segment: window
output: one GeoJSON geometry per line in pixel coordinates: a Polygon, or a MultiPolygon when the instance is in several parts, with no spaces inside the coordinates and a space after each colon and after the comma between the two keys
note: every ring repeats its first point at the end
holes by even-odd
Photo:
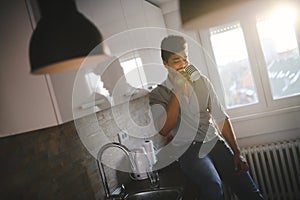
{"type": "Polygon", "coordinates": [[[239,23],[234,24],[210,29],[210,38],[218,70],[223,86],[225,95],[225,99],[226,107],[229,108],[236,107],[244,105],[257,103],[258,101],[256,89],[253,80],[249,62],[248,55],[242,30],[239,23]]]}
{"type": "Polygon", "coordinates": [[[300,57],[299,52],[300,30],[296,15],[292,8],[281,6],[276,9],[272,8],[263,14],[258,15],[254,13],[245,17],[241,20],[211,28],[205,31],[200,31],[200,37],[204,47],[213,58],[216,66],[213,67],[208,64],[208,70],[210,78],[217,88],[222,88],[224,96],[224,104],[228,111],[233,116],[249,115],[288,107],[299,106],[300,98],[300,57]]]}
{"type": "Polygon", "coordinates": [[[295,23],[295,13],[285,8],[277,9],[271,16],[257,18],[257,24],[256,24],[263,52],[268,74],[268,76],[272,92],[273,99],[283,98],[300,94],[300,60],[299,53],[295,31],[294,27],[295,23]]]}

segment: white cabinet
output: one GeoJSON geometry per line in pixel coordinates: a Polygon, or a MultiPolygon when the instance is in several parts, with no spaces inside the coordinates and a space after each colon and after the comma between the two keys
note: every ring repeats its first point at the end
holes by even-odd
{"type": "Polygon", "coordinates": [[[70,71],[49,75],[51,82],[50,80],[49,87],[52,89],[50,90],[53,100],[55,109],[57,114],[58,122],[61,123],[74,120],[73,119],[72,108],[72,97],[73,87],[76,76],[77,71],[75,69],[74,71],[70,71]]]}
{"type": "Polygon", "coordinates": [[[143,86],[146,90],[150,86],[163,81],[165,78],[167,73],[165,69],[162,64],[160,56],[160,42],[167,34],[163,17],[161,9],[153,5],[146,1],[140,0],[121,0],[122,6],[124,10],[124,14],[127,26],[129,30],[128,35],[130,43],[129,49],[133,52],[127,55],[129,58],[124,59],[130,59],[130,56],[137,60],[137,58],[141,60],[142,64],[138,69],[139,76],[141,80],[143,86]]]}
{"type": "Polygon", "coordinates": [[[2,4],[0,7],[1,18],[0,16],[0,27],[1,31],[0,40],[1,45],[0,48],[1,53],[0,56],[1,61],[0,74],[0,90],[1,94],[0,103],[0,137],[16,134],[52,126],[57,124],[55,112],[53,107],[48,88],[47,81],[45,76],[30,75],[29,52],[29,41],[32,33],[32,29],[26,8],[25,1],[19,0],[12,0],[2,4]]]}
{"type": "Polygon", "coordinates": [[[165,24],[162,12],[160,8],[155,6],[152,4],[146,1],[143,1],[145,11],[146,23],[147,26],[158,27],[164,28],[166,27],[165,24]]]}
{"type": "Polygon", "coordinates": [[[144,4],[144,0],[121,0],[121,5],[123,9],[124,17],[128,29],[130,29],[144,27],[146,26],[145,11],[144,4]]]}
{"type": "Polygon", "coordinates": [[[95,24],[102,34],[105,40],[115,34],[117,34],[128,29],[125,21],[124,18],[123,9],[121,4],[121,0],[76,0],[77,9],[86,17],[95,24]]]}
{"type": "MultiPolygon", "coordinates": [[[[1,6],[1,22],[0,26],[2,31],[0,38],[1,42],[1,52],[0,84],[1,97],[0,108],[0,136],[15,134],[51,126],[73,120],[72,107],[72,94],[76,71],[64,72],[59,74],[45,75],[30,75],[29,50],[29,44],[31,35],[33,31],[32,24],[34,27],[39,18],[39,13],[36,9],[36,0],[20,1],[22,0],[13,0],[1,6]],[[7,12],[7,10],[14,10],[14,12],[7,12]],[[33,7],[28,6],[32,3],[33,7]]],[[[147,31],[147,35],[139,36],[133,34],[129,35],[125,34],[117,39],[112,39],[113,37],[130,29],[155,26],[158,27],[164,27],[164,22],[160,9],[142,0],[111,0],[107,1],[97,0],[76,0],[77,8],[81,12],[96,25],[102,34],[105,40],[109,41],[106,45],[108,46],[112,54],[117,56],[143,43],[153,44],[158,48],[163,35],[157,35],[147,31]]],[[[143,52],[139,53],[145,62],[151,61],[156,56],[156,53],[143,52]]],[[[147,77],[143,71],[137,71],[147,77]]],[[[136,73],[135,78],[142,75],[136,73]]]]}
{"type": "Polygon", "coordinates": [[[149,84],[149,86],[155,85],[158,83],[160,83],[165,80],[167,75],[167,71],[163,65],[161,57],[160,46],[162,39],[168,35],[168,31],[167,31],[163,15],[161,9],[145,1],[144,0],[144,5],[146,12],[145,11],[146,21],[146,26],[151,27],[159,27],[148,33],[151,37],[151,43],[155,48],[151,49],[149,53],[151,60],[145,60],[145,63],[151,63],[144,69],[146,76],[147,81],[149,84]]]}
{"type": "MultiPolygon", "coordinates": [[[[166,30],[162,30],[158,32],[147,30],[142,34],[129,31],[135,28],[140,28],[141,30],[146,27],[165,27],[163,17],[160,9],[143,0],[111,0],[107,1],[97,0],[76,0],[77,9],[86,17],[96,25],[103,37],[105,45],[109,48],[112,55],[120,57],[125,53],[144,46],[150,46],[155,47],[155,50],[151,49],[145,51],[143,50],[138,53],[140,58],[143,60],[143,64],[155,61],[157,63],[161,63],[160,54],[158,50],[162,38],[167,34],[166,30]]],[[[51,104],[52,113],[56,113],[56,120],[58,124],[73,120],[72,105],[72,97],[74,81],[76,76],[76,71],[70,71],[57,74],[46,75],[49,89],[45,92],[50,92],[48,99],[52,99],[51,104]]],[[[164,67],[159,67],[155,68],[147,66],[134,71],[131,75],[134,80],[142,80],[136,77],[143,77],[142,81],[146,82],[154,78],[156,79],[164,75],[160,71],[164,67]],[[153,70],[156,72],[153,74],[153,70]]],[[[32,10],[31,17],[33,21],[33,25],[39,20],[36,11],[32,10]]],[[[36,3],[36,0],[28,0],[32,3],[36,3]]],[[[144,82],[139,85],[145,84],[144,82]]]]}

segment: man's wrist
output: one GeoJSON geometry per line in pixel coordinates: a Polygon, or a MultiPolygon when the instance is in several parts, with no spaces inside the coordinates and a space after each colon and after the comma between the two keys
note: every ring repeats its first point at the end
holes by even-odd
{"type": "Polygon", "coordinates": [[[241,149],[235,149],[233,150],[234,154],[235,155],[239,155],[237,156],[241,155],[240,150],[241,149]]]}

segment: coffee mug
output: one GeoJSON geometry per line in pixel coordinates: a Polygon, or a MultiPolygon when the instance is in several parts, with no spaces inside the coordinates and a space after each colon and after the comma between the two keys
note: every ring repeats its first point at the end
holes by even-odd
{"type": "Polygon", "coordinates": [[[189,76],[192,81],[195,81],[199,79],[200,77],[200,73],[197,69],[197,68],[192,65],[187,65],[189,66],[185,67],[185,71],[189,76]]]}

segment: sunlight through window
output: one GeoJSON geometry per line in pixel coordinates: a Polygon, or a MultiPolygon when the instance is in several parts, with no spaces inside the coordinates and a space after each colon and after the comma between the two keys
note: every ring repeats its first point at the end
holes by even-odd
{"type": "Polygon", "coordinates": [[[213,46],[213,51],[217,65],[219,74],[222,82],[225,94],[225,99],[226,107],[230,108],[257,103],[258,101],[256,89],[251,71],[246,47],[243,32],[238,22],[231,25],[217,27],[210,29],[212,48],[213,46]]]}
{"type": "Polygon", "coordinates": [[[266,16],[261,16],[257,18],[257,28],[264,55],[265,60],[267,67],[270,85],[272,91],[273,99],[283,98],[300,94],[300,60],[297,40],[295,32],[296,12],[292,9],[294,8],[282,6],[273,11],[270,15],[266,16]]]}

